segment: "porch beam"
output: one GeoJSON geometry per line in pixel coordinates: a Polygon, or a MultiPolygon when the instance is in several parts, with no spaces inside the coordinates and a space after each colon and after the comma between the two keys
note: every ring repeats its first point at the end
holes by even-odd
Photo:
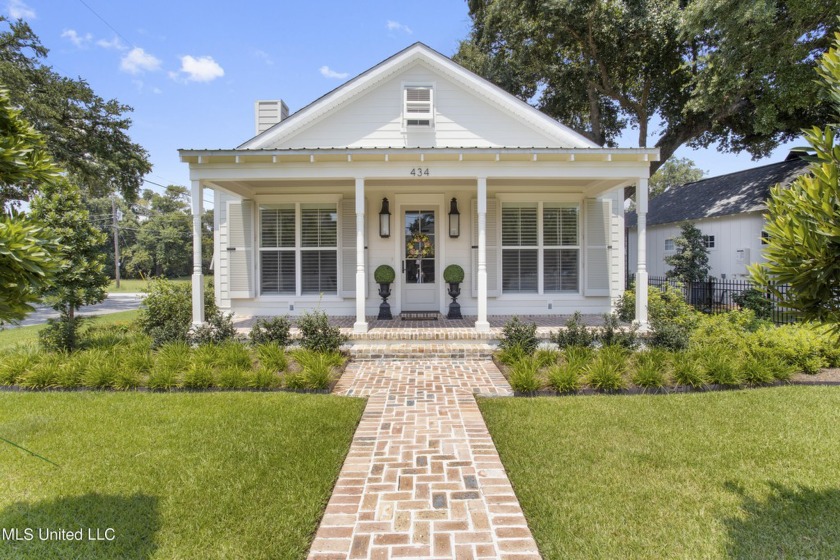
{"type": "Polygon", "coordinates": [[[193,263],[192,286],[192,325],[199,326],[205,323],[204,306],[204,281],[202,271],[202,237],[201,224],[203,205],[203,189],[200,181],[191,181],[191,205],[193,221],[193,263]]]}
{"type": "Polygon", "coordinates": [[[642,331],[648,330],[648,274],[646,268],[646,215],[648,208],[648,178],[639,178],[636,196],[637,196],[637,253],[636,290],[636,310],[635,320],[642,331]]]}
{"type": "Polygon", "coordinates": [[[364,178],[355,178],[356,238],[356,320],[354,324],[354,332],[360,333],[364,333],[368,331],[368,326],[365,315],[366,274],[365,270],[364,251],[365,203],[365,182],[364,178]]]}
{"type": "Polygon", "coordinates": [[[487,317],[487,278],[486,255],[486,223],[487,201],[487,181],[486,177],[478,177],[477,180],[478,242],[477,269],[478,299],[477,303],[478,313],[477,320],[475,324],[476,331],[481,332],[490,332],[490,326],[487,317]]]}

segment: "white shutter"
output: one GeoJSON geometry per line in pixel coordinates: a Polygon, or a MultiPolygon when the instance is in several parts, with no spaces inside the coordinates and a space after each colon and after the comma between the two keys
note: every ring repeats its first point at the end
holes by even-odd
{"type": "Polygon", "coordinates": [[[229,294],[231,298],[251,298],[255,297],[254,266],[253,230],[253,202],[248,200],[229,201],[227,208],[228,240],[227,246],[229,283],[229,294]]]}
{"type": "MultiPolygon", "coordinates": [[[[341,263],[341,287],[340,296],[345,297],[356,297],[356,220],[355,199],[351,197],[342,199],[340,203],[341,219],[341,239],[340,243],[341,263]]],[[[365,252],[365,267],[367,278],[372,277],[373,271],[369,270],[368,261],[368,251],[366,247],[365,252]]],[[[367,248],[366,230],[365,226],[365,245],[367,248]]],[[[369,283],[366,281],[366,290],[369,283]]]]}
{"type": "MultiPolygon", "coordinates": [[[[487,198],[486,225],[486,256],[487,278],[487,297],[498,297],[500,293],[499,254],[498,241],[498,201],[494,198],[487,198]]],[[[471,256],[471,282],[472,296],[477,298],[478,286],[478,222],[477,199],[472,199],[471,256]]]]}
{"type": "Polygon", "coordinates": [[[611,217],[611,199],[586,199],[584,204],[585,210],[585,234],[584,238],[585,254],[585,296],[610,296],[610,265],[609,260],[611,217]]]}

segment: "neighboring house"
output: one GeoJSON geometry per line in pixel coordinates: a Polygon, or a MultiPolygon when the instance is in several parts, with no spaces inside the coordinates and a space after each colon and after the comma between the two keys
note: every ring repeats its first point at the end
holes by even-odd
{"type": "MultiPolygon", "coordinates": [[[[764,262],[762,254],[762,232],[764,225],[765,202],[769,197],[771,188],[778,183],[786,185],[807,171],[808,163],[792,153],[785,161],[706,179],[671,189],[650,200],[647,216],[647,270],[651,276],[664,276],[670,268],[665,262],[666,257],[675,253],[674,240],[680,236],[680,227],[683,222],[692,222],[703,234],[709,253],[710,275],[722,279],[742,279],[748,277],[747,265],[764,262]]],[[[628,256],[628,272],[635,272],[637,264],[636,212],[628,212],[626,217],[628,256]]]]}
{"type": "MultiPolygon", "coordinates": [[[[380,301],[372,272],[385,263],[398,272],[390,300],[392,310],[445,312],[449,301],[441,273],[448,264],[460,264],[466,273],[460,301],[464,314],[477,316],[476,329],[488,331],[488,315],[594,313],[608,312],[624,288],[623,188],[638,184],[646,193],[649,162],[658,159],[658,149],[607,149],[599,146],[419,42],[345,83],[292,115],[281,101],[259,101],[256,106],[256,136],[234,149],[180,149],[180,159],[190,165],[194,219],[198,221],[203,188],[213,190],[215,205],[215,296],[221,308],[242,315],[294,315],[317,308],[335,316],[355,316],[355,331],[367,331],[366,315],[376,315],[380,301]]],[[[194,322],[202,322],[200,269],[194,271],[194,322]]],[[[200,256],[199,236],[193,242],[200,256]]]]}

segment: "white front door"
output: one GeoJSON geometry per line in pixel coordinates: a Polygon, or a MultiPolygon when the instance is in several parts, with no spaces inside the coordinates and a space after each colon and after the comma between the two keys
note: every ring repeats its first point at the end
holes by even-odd
{"type": "Polygon", "coordinates": [[[407,209],[402,207],[402,263],[401,267],[402,281],[402,310],[407,311],[439,311],[438,301],[439,286],[437,258],[436,211],[417,207],[407,209]]]}

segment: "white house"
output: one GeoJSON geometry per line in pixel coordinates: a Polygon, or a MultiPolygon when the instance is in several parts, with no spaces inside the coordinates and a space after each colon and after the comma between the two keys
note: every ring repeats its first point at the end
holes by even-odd
{"type": "MultiPolygon", "coordinates": [[[[604,149],[421,43],[415,43],[291,115],[281,101],[258,101],[255,110],[256,136],[233,149],[180,149],[181,161],[189,163],[195,228],[198,233],[203,188],[214,191],[216,298],[221,308],[243,316],[289,314],[319,308],[334,316],[355,316],[354,330],[367,331],[366,316],[376,315],[380,301],[372,271],[386,263],[398,272],[390,300],[393,312],[422,311],[446,312],[448,301],[441,271],[449,264],[460,264],[466,272],[460,303],[464,314],[476,316],[476,330],[489,331],[487,315],[594,313],[608,312],[624,287],[624,241],[623,188],[637,184],[641,209],[645,208],[649,162],[658,159],[658,149],[604,149]]],[[[203,322],[200,234],[194,235],[195,271],[193,278],[194,322],[203,322]]],[[[639,321],[646,321],[646,291],[640,298],[639,321]]]]}
{"type": "MultiPolygon", "coordinates": [[[[747,265],[764,262],[762,251],[762,232],[765,222],[763,216],[771,188],[777,184],[787,185],[800,175],[807,172],[808,163],[793,153],[784,161],[698,181],[665,192],[650,201],[647,216],[647,266],[650,276],[663,276],[670,268],[665,262],[666,257],[675,253],[674,240],[681,235],[680,229],[683,222],[690,221],[702,232],[709,252],[710,275],[722,279],[744,279],[748,277],[747,265]]],[[[636,214],[628,212],[626,222],[628,230],[628,272],[636,271],[637,255],[636,214]]]]}

